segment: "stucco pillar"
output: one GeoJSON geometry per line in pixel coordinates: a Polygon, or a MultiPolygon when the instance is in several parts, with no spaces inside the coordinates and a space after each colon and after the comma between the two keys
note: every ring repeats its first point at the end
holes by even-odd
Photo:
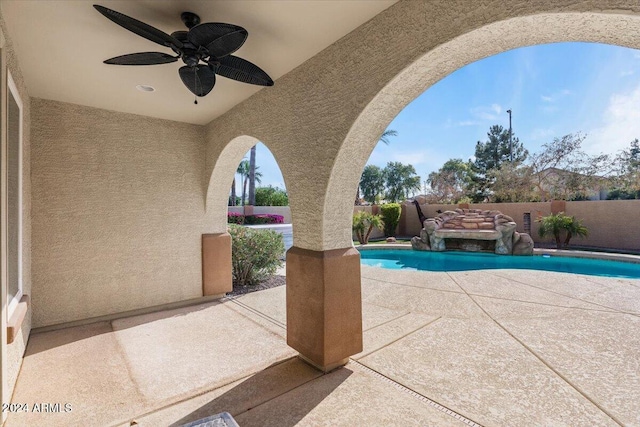
{"type": "Polygon", "coordinates": [[[243,208],[243,213],[245,216],[249,216],[254,215],[254,206],[252,205],[244,205],[243,208]]]}
{"type": "Polygon", "coordinates": [[[203,296],[220,295],[231,292],[233,287],[232,277],[231,237],[228,233],[219,233],[215,234],[202,234],[202,270],[203,296]]]}
{"type": "Polygon", "coordinates": [[[552,214],[557,214],[561,212],[566,212],[566,201],[562,200],[552,200],[550,203],[550,209],[552,214]]]}
{"type": "Polygon", "coordinates": [[[315,251],[294,247],[287,252],[286,270],[287,344],[299,352],[302,358],[323,371],[328,371],[346,363],[349,357],[362,351],[362,319],[361,296],[360,255],[355,248],[315,251]]]}

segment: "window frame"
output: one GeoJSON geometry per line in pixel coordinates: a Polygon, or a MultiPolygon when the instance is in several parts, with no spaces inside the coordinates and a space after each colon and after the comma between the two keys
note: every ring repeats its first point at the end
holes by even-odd
{"type": "MultiPolygon", "coordinates": [[[[9,96],[13,97],[19,109],[18,154],[18,226],[17,259],[18,269],[17,273],[18,279],[18,291],[11,301],[7,301],[7,314],[10,319],[18,305],[23,295],[23,267],[22,263],[23,235],[23,137],[23,132],[24,122],[23,118],[24,110],[23,103],[16,85],[10,71],[7,69],[7,113],[6,118],[9,119],[8,108],[10,100],[9,96]]],[[[9,170],[9,146],[12,142],[9,138],[8,123],[7,126],[7,167],[9,170]]],[[[7,284],[7,298],[9,285],[7,284]]],[[[8,248],[9,252],[12,249],[8,248]]]]}

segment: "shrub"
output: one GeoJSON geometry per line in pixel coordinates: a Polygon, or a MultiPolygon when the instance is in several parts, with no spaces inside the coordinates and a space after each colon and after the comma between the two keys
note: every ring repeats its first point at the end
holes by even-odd
{"type": "Polygon", "coordinates": [[[573,236],[584,237],[588,236],[589,233],[587,228],[577,219],[573,216],[569,217],[562,212],[538,218],[536,222],[540,223],[538,233],[540,237],[553,236],[555,240],[557,249],[562,249],[568,247],[570,240],[573,236]],[[563,243],[562,239],[562,234],[565,238],[563,243]]]}
{"type": "Polygon", "coordinates": [[[256,284],[267,277],[274,274],[277,268],[282,266],[281,257],[284,251],[284,245],[283,236],[278,232],[271,230],[254,229],[232,224],[228,227],[232,240],[232,258],[233,280],[235,285],[243,286],[256,284]]]}
{"type": "Polygon", "coordinates": [[[249,215],[244,217],[244,223],[248,225],[269,224],[279,224],[284,223],[284,218],[282,215],[270,214],[257,214],[255,215],[249,215]]]}
{"type": "Polygon", "coordinates": [[[365,211],[359,211],[354,214],[352,228],[356,235],[360,244],[367,244],[371,233],[374,228],[382,229],[384,224],[380,215],[373,215],[365,211]]]}
{"type": "Polygon", "coordinates": [[[245,220],[245,216],[242,214],[234,212],[228,212],[227,217],[228,221],[227,222],[231,224],[237,224],[241,225],[244,224],[245,220]]]}
{"type": "Polygon", "coordinates": [[[260,187],[256,188],[255,199],[255,206],[288,206],[289,204],[288,196],[286,191],[276,187],[269,186],[267,187],[260,187]]]}
{"type": "Polygon", "coordinates": [[[270,214],[244,215],[239,213],[229,212],[227,216],[229,224],[249,225],[270,224],[280,224],[284,223],[284,216],[275,214],[270,214]]]}
{"type": "Polygon", "coordinates": [[[398,225],[400,219],[401,211],[401,205],[397,203],[388,203],[380,206],[380,211],[382,219],[384,223],[384,231],[385,237],[395,237],[395,231],[398,225]]]}

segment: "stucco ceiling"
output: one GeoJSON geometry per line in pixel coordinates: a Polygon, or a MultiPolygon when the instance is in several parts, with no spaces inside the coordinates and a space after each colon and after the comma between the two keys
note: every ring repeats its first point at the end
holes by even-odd
{"type": "Polygon", "coordinates": [[[194,97],[181,82],[177,71],[183,62],[150,66],[117,66],[103,64],[103,60],[127,53],[150,51],[172,53],[170,50],[131,33],[105,18],[91,6],[96,3],[138,19],[168,33],[186,29],[180,19],[180,12],[187,11],[197,13],[203,22],[226,22],[242,26],[248,30],[249,38],[235,54],[261,66],[278,83],[277,79],[397,1],[393,0],[331,0],[308,1],[231,0],[225,1],[176,0],[96,1],[71,0],[51,1],[1,0],[1,8],[30,96],[197,124],[206,124],[259,90],[269,90],[220,77],[211,93],[194,104],[194,97]],[[151,85],[156,91],[149,93],[138,91],[135,85],[151,85]]]}

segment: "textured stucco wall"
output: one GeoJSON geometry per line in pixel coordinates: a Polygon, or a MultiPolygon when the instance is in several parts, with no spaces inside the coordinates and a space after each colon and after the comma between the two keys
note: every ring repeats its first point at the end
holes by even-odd
{"type": "Polygon", "coordinates": [[[575,238],[571,240],[572,244],[625,249],[636,251],[640,251],[640,200],[610,200],[608,201],[579,201],[566,203],[566,214],[579,218],[589,231],[589,236],[585,238],[575,238]]]}
{"type": "Polygon", "coordinates": [[[33,267],[33,324],[38,327],[162,304],[202,296],[201,257],[201,234],[209,231],[204,214],[205,162],[204,127],[34,98],[32,102],[33,267]]]}
{"type": "MultiPolygon", "coordinates": [[[[7,32],[5,23],[0,12],[0,28],[5,39],[5,44],[3,48],[5,50],[7,66],[17,87],[23,106],[23,119],[22,184],[22,204],[23,208],[22,215],[22,273],[23,293],[30,296],[32,290],[31,279],[31,195],[30,142],[31,134],[30,129],[31,117],[30,98],[13,47],[10,36],[7,32]]],[[[2,378],[2,383],[6,386],[7,396],[10,397],[17,378],[31,328],[32,310],[31,306],[27,312],[19,333],[14,342],[8,346],[4,341],[0,345],[6,346],[7,366],[5,371],[7,378],[2,378]]]]}
{"type": "Polygon", "coordinates": [[[301,248],[322,250],[348,247],[351,243],[351,219],[354,194],[363,168],[380,135],[393,118],[410,102],[436,82],[464,65],[491,55],[521,46],[562,41],[593,41],[640,48],[640,3],[636,0],[602,0],[594,1],[560,0],[523,1],[491,0],[472,2],[465,0],[435,0],[423,2],[402,1],[392,6],[278,80],[274,87],[263,90],[207,125],[207,169],[211,177],[208,190],[207,207],[214,219],[216,231],[223,231],[228,183],[219,181],[219,176],[231,176],[239,160],[225,151],[230,141],[247,134],[266,143],[280,165],[290,197],[294,229],[294,244],[301,248]]]}

